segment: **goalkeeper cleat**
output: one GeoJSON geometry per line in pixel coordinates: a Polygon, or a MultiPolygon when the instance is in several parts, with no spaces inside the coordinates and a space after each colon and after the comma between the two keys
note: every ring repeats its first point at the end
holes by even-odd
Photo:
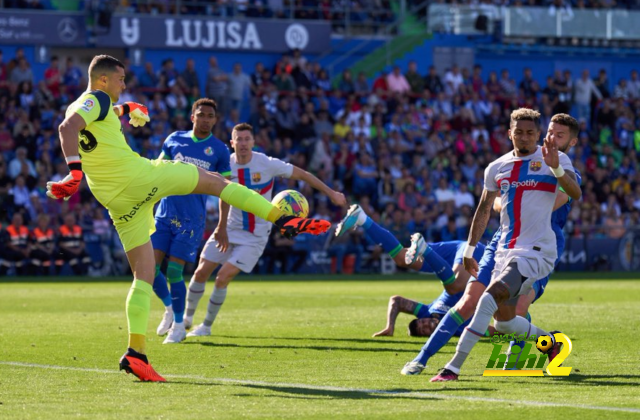
{"type": "Polygon", "coordinates": [[[165,340],[164,340],[163,344],[172,344],[179,343],[186,338],[186,330],[183,323],[174,323],[169,332],[165,340]]]}
{"type": "Polygon", "coordinates": [[[418,375],[425,369],[425,365],[417,361],[412,361],[407,363],[406,363],[402,370],[401,369],[401,374],[407,376],[411,376],[418,375]]]}
{"type": "Polygon", "coordinates": [[[155,371],[149,363],[146,355],[137,352],[130,347],[120,360],[119,364],[120,370],[125,370],[128,374],[132,374],[139,378],[142,382],[167,382],[164,378],[155,371]]]}
{"type": "Polygon", "coordinates": [[[418,257],[422,256],[427,249],[428,246],[422,235],[419,233],[414,233],[411,237],[411,245],[405,254],[405,264],[409,265],[413,264],[418,258],[418,257]]]}
{"type": "Polygon", "coordinates": [[[349,209],[345,217],[338,225],[335,234],[337,236],[341,236],[349,230],[356,227],[364,224],[366,220],[366,215],[359,205],[353,204],[349,209]]]}
{"type": "Polygon", "coordinates": [[[459,375],[448,369],[444,368],[440,370],[440,371],[437,375],[432,378],[431,378],[430,382],[440,382],[457,381],[459,375]]]}
{"type": "Polygon", "coordinates": [[[191,337],[210,336],[211,334],[211,327],[203,324],[200,324],[187,334],[187,337],[191,337]]]}
{"type": "Polygon", "coordinates": [[[292,238],[302,233],[308,233],[314,235],[319,235],[326,232],[331,227],[331,223],[327,221],[319,219],[307,219],[286,215],[288,216],[283,216],[277,220],[274,224],[279,228],[282,235],[287,238],[292,238]]]}
{"type": "Polygon", "coordinates": [[[174,313],[171,307],[167,307],[164,312],[163,317],[160,323],[157,328],[157,334],[160,336],[164,336],[169,331],[172,326],[173,321],[174,317],[174,313]]]}

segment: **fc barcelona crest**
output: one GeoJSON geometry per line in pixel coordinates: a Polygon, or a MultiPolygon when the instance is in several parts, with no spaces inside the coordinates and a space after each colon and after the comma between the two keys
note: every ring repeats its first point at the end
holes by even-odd
{"type": "Polygon", "coordinates": [[[536,172],[540,171],[542,166],[542,162],[538,161],[532,161],[530,164],[530,170],[534,172],[536,172]]]}
{"type": "Polygon", "coordinates": [[[252,181],[252,183],[259,183],[261,180],[261,174],[259,173],[252,173],[251,177],[252,181]]]}

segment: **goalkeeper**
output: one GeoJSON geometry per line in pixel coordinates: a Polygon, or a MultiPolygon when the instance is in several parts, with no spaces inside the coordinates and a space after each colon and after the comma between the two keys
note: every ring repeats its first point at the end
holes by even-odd
{"type": "Polygon", "coordinates": [[[87,91],[68,107],[64,120],[59,127],[61,146],[71,173],[61,181],[47,184],[49,197],[66,200],[77,191],[84,173],[91,191],[98,201],[107,208],[125,249],[134,277],[126,302],[126,312],[129,334],[128,350],[119,361],[120,368],[144,381],[165,381],[149,364],[146,354],[146,335],[155,269],[154,255],[149,236],[155,231],[153,205],[164,197],[173,195],[204,194],[217,196],[231,205],[274,223],[286,237],[291,237],[301,233],[321,234],[330,227],[330,222],[287,216],[260,195],[239,184],[232,183],[220,175],[180,161],[150,160],[141,157],[130,149],[123,135],[119,117],[128,114],[132,125],[140,126],[149,121],[146,106],[130,102],[114,107],[125,87],[124,65],[118,60],[105,54],[94,57],[89,67],[89,86],[87,91]]]}

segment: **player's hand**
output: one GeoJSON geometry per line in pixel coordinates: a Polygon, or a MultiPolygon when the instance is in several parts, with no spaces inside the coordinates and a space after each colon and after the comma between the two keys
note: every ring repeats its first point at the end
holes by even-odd
{"type": "Polygon", "coordinates": [[[373,337],[386,336],[393,336],[394,332],[394,329],[389,327],[386,328],[378,332],[373,334],[373,337]]]}
{"type": "Polygon", "coordinates": [[[343,193],[335,191],[333,191],[329,197],[332,203],[335,205],[339,206],[344,207],[348,204],[346,198],[343,193]]]}
{"type": "Polygon", "coordinates": [[[65,178],[58,182],[47,182],[47,190],[46,194],[51,198],[68,200],[78,189],[84,173],[80,170],[71,170],[69,174],[65,178]]]}
{"type": "Polygon", "coordinates": [[[465,270],[471,274],[472,276],[477,278],[478,274],[479,267],[477,261],[473,258],[463,258],[463,263],[465,270]]]}
{"type": "Polygon", "coordinates": [[[116,106],[120,111],[120,116],[127,114],[130,116],[130,124],[135,127],[141,127],[150,121],[148,110],[145,105],[134,102],[125,102],[124,104],[116,106]]]}
{"type": "Polygon", "coordinates": [[[226,252],[228,248],[229,243],[228,236],[226,228],[216,227],[216,228],[213,234],[214,239],[216,242],[216,246],[220,252],[226,252]]]}
{"type": "Polygon", "coordinates": [[[548,135],[544,140],[542,148],[542,153],[545,163],[551,168],[558,168],[559,164],[559,159],[558,148],[555,139],[551,138],[548,135]]]}

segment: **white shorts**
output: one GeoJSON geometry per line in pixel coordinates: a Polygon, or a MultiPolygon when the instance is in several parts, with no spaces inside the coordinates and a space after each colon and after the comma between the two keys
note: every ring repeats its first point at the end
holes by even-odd
{"type": "Polygon", "coordinates": [[[223,264],[227,261],[245,273],[250,273],[258,262],[266,246],[268,237],[263,238],[257,237],[251,233],[242,231],[238,232],[234,231],[229,231],[229,245],[226,252],[222,252],[216,247],[217,243],[212,234],[204,246],[201,254],[201,258],[214,263],[223,264]]]}

